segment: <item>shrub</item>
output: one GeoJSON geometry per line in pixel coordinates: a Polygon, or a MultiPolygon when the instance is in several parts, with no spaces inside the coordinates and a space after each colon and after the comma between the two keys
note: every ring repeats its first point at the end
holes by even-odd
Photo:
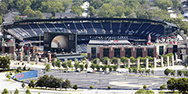
{"type": "Polygon", "coordinates": [[[34,63],[31,63],[31,65],[34,65],[34,63]]]}
{"type": "Polygon", "coordinates": [[[31,94],[30,90],[28,88],[26,91],[26,94],[31,94]]]}
{"type": "Polygon", "coordinates": [[[26,87],[25,86],[25,83],[24,82],[21,84],[22,88],[26,87]]]}
{"type": "Polygon", "coordinates": [[[166,85],[164,84],[160,86],[160,90],[161,88],[162,90],[166,88],[166,85]]]}
{"type": "Polygon", "coordinates": [[[3,94],[9,94],[8,90],[5,88],[2,93],[3,94]]]}
{"type": "Polygon", "coordinates": [[[108,86],[108,89],[111,89],[111,86],[108,86]]]}
{"type": "Polygon", "coordinates": [[[17,73],[21,73],[22,72],[21,67],[18,67],[16,70],[17,73]]]}
{"type": "Polygon", "coordinates": [[[154,92],[150,90],[147,90],[141,89],[137,91],[136,90],[135,94],[154,94],[154,92]]]}
{"type": "Polygon", "coordinates": [[[90,88],[91,89],[95,88],[91,85],[90,88]]]}
{"type": "Polygon", "coordinates": [[[15,78],[13,79],[17,81],[17,78],[15,78]]]}
{"type": "Polygon", "coordinates": [[[28,71],[32,70],[30,69],[32,68],[28,68],[28,71]]]}
{"type": "Polygon", "coordinates": [[[31,80],[29,84],[28,83],[29,88],[33,87],[34,88],[35,87],[34,80],[31,80]]]}
{"type": "Polygon", "coordinates": [[[157,94],[167,94],[163,91],[161,91],[157,94]]]}
{"type": "Polygon", "coordinates": [[[14,93],[15,94],[19,94],[19,92],[17,88],[14,93]]]}
{"type": "Polygon", "coordinates": [[[77,90],[78,88],[78,86],[74,84],[73,87],[73,89],[77,90]]]}
{"type": "Polygon", "coordinates": [[[142,87],[145,89],[148,87],[145,85],[142,87]]]}
{"type": "Polygon", "coordinates": [[[26,64],[23,68],[23,70],[26,70],[26,64]]]}

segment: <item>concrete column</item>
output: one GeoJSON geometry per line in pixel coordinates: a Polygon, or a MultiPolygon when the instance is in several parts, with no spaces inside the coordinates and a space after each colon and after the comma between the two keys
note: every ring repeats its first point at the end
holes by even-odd
{"type": "Polygon", "coordinates": [[[45,59],[45,64],[49,63],[48,62],[48,59],[46,57],[45,59]]]}
{"type": "Polygon", "coordinates": [[[140,67],[140,60],[141,59],[137,58],[137,69],[141,68],[140,67]]]}
{"type": "Polygon", "coordinates": [[[157,64],[156,61],[156,57],[154,57],[154,67],[155,69],[157,64]]]}
{"type": "Polygon", "coordinates": [[[111,64],[110,59],[107,59],[107,65],[110,65],[111,64]]]}
{"type": "Polygon", "coordinates": [[[128,59],[128,68],[130,68],[130,59],[128,59]]]}
{"type": "Polygon", "coordinates": [[[87,59],[86,58],[86,63],[88,66],[87,70],[89,67],[90,69],[91,64],[89,64],[89,60],[87,59]]]}
{"type": "Polygon", "coordinates": [[[23,60],[23,55],[21,51],[20,53],[20,62],[24,61],[23,60]]]}
{"type": "Polygon", "coordinates": [[[75,59],[75,62],[78,62],[78,59],[75,59]]]}
{"type": "Polygon", "coordinates": [[[164,67],[163,61],[163,57],[161,57],[161,67],[164,67]]]}
{"type": "Polygon", "coordinates": [[[178,60],[178,55],[175,55],[176,59],[176,65],[178,63],[177,58],[178,60]]]}
{"type": "Polygon", "coordinates": [[[99,59],[97,59],[97,64],[100,64],[99,59]]]}
{"type": "Polygon", "coordinates": [[[17,56],[15,52],[14,54],[14,61],[18,60],[17,59],[17,56]]]}
{"type": "Polygon", "coordinates": [[[149,60],[150,59],[146,58],[146,69],[148,69],[148,66],[149,60]]]}
{"type": "Polygon", "coordinates": [[[64,62],[67,62],[68,61],[67,58],[64,58],[64,62]]]}
{"type": "Polygon", "coordinates": [[[120,68],[120,60],[119,58],[117,62],[118,68],[120,68]]]}
{"type": "Polygon", "coordinates": [[[37,55],[36,56],[36,64],[40,63],[39,62],[39,59],[37,55]]]}
{"type": "Polygon", "coordinates": [[[169,56],[167,56],[167,67],[169,67],[169,56]]]}
{"type": "Polygon", "coordinates": [[[174,55],[172,55],[172,66],[174,66],[174,55]]]}
{"type": "Polygon", "coordinates": [[[27,57],[27,62],[30,63],[30,56],[27,57]]]}

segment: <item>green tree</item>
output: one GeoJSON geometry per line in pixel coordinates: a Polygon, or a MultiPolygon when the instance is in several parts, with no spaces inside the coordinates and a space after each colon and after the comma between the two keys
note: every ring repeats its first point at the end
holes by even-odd
{"type": "Polygon", "coordinates": [[[9,56],[3,57],[0,56],[0,66],[1,64],[0,68],[2,68],[4,70],[10,69],[10,67],[11,61],[10,63],[11,58],[9,56]]]}
{"type": "Polygon", "coordinates": [[[135,94],[154,94],[154,92],[150,90],[141,89],[137,91],[136,90],[135,94]]]}
{"type": "Polygon", "coordinates": [[[85,67],[87,71],[88,65],[89,64],[85,64],[85,67]]]}
{"type": "Polygon", "coordinates": [[[71,8],[72,12],[78,15],[78,16],[82,16],[82,14],[84,11],[84,9],[77,5],[73,5],[71,8]]]}
{"type": "Polygon", "coordinates": [[[100,71],[101,66],[98,64],[96,64],[97,71],[100,71]]]}
{"type": "Polygon", "coordinates": [[[73,89],[77,90],[78,88],[78,86],[74,84],[73,87],[73,89]]]}
{"type": "Polygon", "coordinates": [[[137,68],[134,68],[133,71],[133,73],[137,74],[138,71],[137,68]]]}
{"type": "Polygon", "coordinates": [[[112,72],[113,66],[109,66],[109,71],[112,72]]]}
{"type": "Polygon", "coordinates": [[[19,90],[17,88],[14,93],[15,94],[19,94],[19,90]]]}
{"type": "Polygon", "coordinates": [[[90,88],[91,89],[95,88],[91,85],[90,88]]]}
{"type": "Polygon", "coordinates": [[[7,79],[8,77],[9,81],[11,77],[10,73],[6,73],[5,75],[7,79]]]}
{"type": "Polygon", "coordinates": [[[63,83],[63,89],[64,87],[67,91],[67,88],[70,88],[71,87],[71,83],[67,78],[63,83]]]}
{"type": "Polygon", "coordinates": [[[148,69],[145,71],[146,75],[149,74],[150,76],[150,69],[148,69]]]}
{"type": "Polygon", "coordinates": [[[173,90],[173,93],[176,87],[177,80],[174,78],[172,78],[168,80],[167,83],[167,87],[169,90],[173,90]]]}
{"type": "Polygon", "coordinates": [[[133,57],[130,57],[131,64],[132,63],[133,63],[137,61],[138,60],[133,57]]]}
{"type": "Polygon", "coordinates": [[[93,61],[94,64],[97,64],[97,60],[99,60],[100,63],[100,59],[99,58],[95,58],[93,61]]]}
{"type": "Polygon", "coordinates": [[[3,94],[9,94],[8,90],[5,88],[2,93],[3,94]]]}
{"type": "Polygon", "coordinates": [[[187,91],[188,85],[188,79],[186,78],[178,78],[180,79],[176,80],[176,89],[178,89],[180,93],[185,94],[186,94],[188,90],[187,91]]]}
{"type": "Polygon", "coordinates": [[[145,85],[144,84],[143,89],[146,89],[148,87],[145,85]]]}
{"type": "Polygon", "coordinates": [[[89,6],[89,10],[88,8],[89,12],[90,17],[91,16],[95,16],[95,14],[97,14],[96,8],[95,10],[93,6],[89,6]]]}
{"type": "Polygon", "coordinates": [[[113,66],[114,71],[116,71],[118,68],[118,66],[116,65],[113,66]]]}
{"type": "Polygon", "coordinates": [[[151,70],[151,72],[154,76],[154,70],[151,70]]]}
{"type": "Polygon", "coordinates": [[[107,65],[103,65],[102,68],[103,71],[107,71],[105,70],[109,67],[107,65]]]}
{"type": "Polygon", "coordinates": [[[105,3],[105,4],[102,5],[99,10],[98,15],[100,17],[108,17],[112,18],[113,17],[117,14],[115,10],[115,7],[110,4],[105,3]]]}
{"type": "Polygon", "coordinates": [[[171,70],[170,73],[172,76],[175,76],[175,70],[171,70]]]}
{"type": "Polygon", "coordinates": [[[31,87],[34,88],[35,87],[34,80],[31,80],[29,84],[28,85],[30,89],[31,87]]]}
{"type": "Polygon", "coordinates": [[[107,60],[110,58],[107,57],[103,57],[101,61],[105,64],[107,64],[107,60]]]}
{"type": "Polygon", "coordinates": [[[79,67],[79,63],[75,63],[74,66],[76,71],[79,67]]]}
{"type": "Polygon", "coordinates": [[[171,0],[155,0],[154,4],[160,8],[164,10],[167,10],[168,7],[172,7],[173,6],[173,2],[172,4],[171,0]]]}
{"type": "Polygon", "coordinates": [[[131,69],[133,68],[129,68],[129,73],[132,73],[133,70],[131,69]]]}
{"type": "Polygon", "coordinates": [[[177,76],[182,76],[182,72],[183,74],[182,70],[177,70],[177,76]]]}
{"type": "Polygon", "coordinates": [[[164,73],[167,77],[169,75],[170,71],[167,67],[164,71],[164,73]]]}
{"type": "Polygon", "coordinates": [[[68,67],[70,68],[74,67],[72,65],[72,60],[69,60],[67,63],[68,67]]]}
{"type": "Polygon", "coordinates": [[[108,89],[111,89],[111,86],[108,86],[108,89]]]}
{"type": "Polygon", "coordinates": [[[166,88],[166,85],[164,84],[160,86],[160,90],[161,88],[162,90],[166,88]]]}
{"type": "Polygon", "coordinates": [[[45,69],[47,72],[51,69],[50,64],[46,64],[45,69]]]}
{"type": "Polygon", "coordinates": [[[91,66],[90,67],[94,70],[96,68],[96,64],[91,64],[91,66]]]}
{"type": "Polygon", "coordinates": [[[120,58],[114,57],[111,59],[111,61],[113,64],[117,64],[118,63],[118,59],[120,58]]]}
{"type": "Polygon", "coordinates": [[[25,83],[23,81],[21,85],[22,87],[23,89],[25,87],[25,83]]]}
{"type": "Polygon", "coordinates": [[[26,94],[31,94],[30,90],[28,88],[26,91],[26,94]]]}
{"type": "Polygon", "coordinates": [[[122,61],[125,65],[126,62],[128,62],[128,58],[126,57],[121,57],[121,63],[122,61]]]}
{"type": "Polygon", "coordinates": [[[81,71],[83,71],[84,67],[84,65],[82,64],[79,65],[81,71]]]}

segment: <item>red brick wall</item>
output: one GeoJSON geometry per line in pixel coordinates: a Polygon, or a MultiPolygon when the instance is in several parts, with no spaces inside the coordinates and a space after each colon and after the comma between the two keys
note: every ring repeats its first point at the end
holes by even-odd
{"type": "Polygon", "coordinates": [[[9,53],[14,53],[15,49],[14,48],[16,47],[9,47],[9,53]]]}
{"type": "Polygon", "coordinates": [[[5,48],[6,47],[2,46],[2,53],[5,53],[5,48]]]}

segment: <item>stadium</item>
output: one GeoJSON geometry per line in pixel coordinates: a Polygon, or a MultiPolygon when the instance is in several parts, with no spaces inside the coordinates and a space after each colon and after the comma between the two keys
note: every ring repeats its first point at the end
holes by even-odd
{"type": "MultiPolygon", "coordinates": [[[[54,33],[63,33],[76,34],[77,36],[76,40],[77,42],[77,47],[75,52],[87,53],[87,44],[88,44],[90,40],[127,40],[132,44],[137,45],[143,44],[147,45],[147,39],[150,34],[151,38],[151,42],[155,42],[157,38],[161,38],[171,36],[175,36],[180,33],[179,32],[179,28],[177,25],[173,24],[163,21],[158,21],[146,19],[130,18],[65,18],[61,19],[30,19],[19,21],[13,23],[9,23],[3,24],[2,28],[3,32],[4,40],[9,41],[13,39],[14,39],[16,47],[3,48],[5,49],[9,49],[2,52],[13,52],[14,48],[18,50],[20,49],[19,45],[25,43],[23,42],[28,42],[35,46],[36,47],[41,48],[38,50],[44,50],[44,34],[45,32],[54,33]]],[[[47,51],[55,52],[60,53],[58,52],[63,52],[64,50],[57,51],[52,49],[47,51]]],[[[68,53],[72,52],[68,49],[68,53]]],[[[58,38],[61,39],[65,39],[63,38],[58,38]]],[[[155,56],[157,55],[153,55],[151,56],[155,56]]],[[[101,56],[96,56],[99,57],[101,56]]]]}

